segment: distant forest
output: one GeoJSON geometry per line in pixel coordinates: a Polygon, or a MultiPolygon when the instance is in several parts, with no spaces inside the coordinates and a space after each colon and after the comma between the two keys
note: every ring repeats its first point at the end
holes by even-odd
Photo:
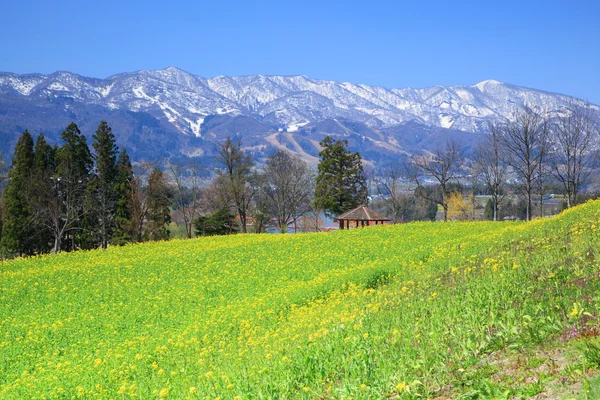
{"type": "Polygon", "coordinates": [[[526,219],[545,216],[544,203],[561,196],[560,208],[567,208],[594,196],[597,191],[598,145],[600,138],[598,122],[588,108],[573,104],[571,112],[553,121],[532,109],[515,110],[515,120],[490,127],[489,133],[470,158],[466,160],[460,141],[448,140],[432,152],[425,152],[376,173],[364,170],[361,154],[349,152],[347,141],[326,137],[321,143],[320,161],[316,171],[283,149],[275,151],[260,170],[241,142],[229,137],[217,146],[217,154],[211,167],[192,161],[132,162],[127,152],[116,145],[115,136],[106,122],[100,123],[89,145],[76,124],[72,123],[61,133],[62,145],[50,146],[42,133],[35,138],[26,130],[19,139],[10,166],[0,158],[1,228],[0,250],[3,258],[97,248],[182,237],[243,233],[318,231],[327,229],[323,220],[365,204],[388,216],[393,223],[417,220],[526,219]]]}

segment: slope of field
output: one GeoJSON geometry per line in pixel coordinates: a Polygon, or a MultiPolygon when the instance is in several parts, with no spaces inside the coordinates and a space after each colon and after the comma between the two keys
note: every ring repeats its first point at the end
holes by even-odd
{"type": "Polygon", "coordinates": [[[288,235],[249,235],[166,242],[5,262],[0,268],[0,398],[392,398],[499,398],[518,397],[558,398],[591,391],[589,379],[600,365],[599,327],[600,295],[597,226],[600,222],[600,202],[591,202],[553,218],[529,223],[419,223],[318,234],[288,235]]]}

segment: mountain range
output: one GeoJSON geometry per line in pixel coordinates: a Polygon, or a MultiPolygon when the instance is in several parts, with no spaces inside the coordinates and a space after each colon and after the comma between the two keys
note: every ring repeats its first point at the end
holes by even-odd
{"type": "Polygon", "coordinates": [[[422,89],[389,89],[361,84],[312,79],[305,76],[222,76],[206,79],[173,67],[160,70],[145,70],[114,75],[105,79],[89,78],[69,72],[59,71],[49,75],[0,73],[0,151],[10,154],[19,136],[25,128],[33,133],[42,132],[52,141],[59,141],[60,132],[74,120],[89,138],[101,120],[106,120],[113,129],[119,145],[128,149],[135,159],[155,159],[165,157],[202,157],[207,160],[212,159],[216,143],[229,136],[240,138],[245,149],[261,161],[276,148],[287,149],[313,165],[317,162],[320,140],[327,135],[349,140],[350,148],[360,152],[369,164],[380,166],[391,160],[433,148],[448,138],[460,139],[467,151],[476,144],[492,123],[510,119],[515,109],[525,105],[559,115],[574,101],[569,96],[521,87],[492,80],[484,81],[471,86],[438,86],[422,89]]]}

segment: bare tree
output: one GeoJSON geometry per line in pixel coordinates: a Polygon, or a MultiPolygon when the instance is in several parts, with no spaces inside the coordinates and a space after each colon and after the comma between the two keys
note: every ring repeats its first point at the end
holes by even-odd
{"type": "Polygon", "coordinates": [[[541,147],[538,166],[535,173],[534,184],[536,193],[538,197],[539,216],[544,217],[544,200],[551,185],[554,180],[553,178],[552,171],[548,163],[548,160],[550,148],[550,143],[547,139],[541,147]]]}
{"type": "Polygon", "coordinates": [[[309,211],[314,192],[314,180],[313,175],[306,163],[299,159],[282,150],[277,150],[268,160],[264,172],[264,181],[263,190],[267,197],[270,210],[277,218],[281,233],[285,233],[289,224],[295,224],[298,218],[309,211]]]}
{"type": "Polygon", "coordinates": [[[54,243],[52,251],[54,254],[60,253],[63,248],[63,241],[68,234],[73,232],[78,229],[78,224],[84,216],[85,212],[83,205],[85,200],[83,196],[86,190],[85,183],[71,180],[65,183],[61,176],[52,176],[47,184],[36,185],[35,191],[35,195],[30,198],[35,214],[33,219],[38,225],[47,229],[52,235],[54,243]]]}
{"type": "Polygon", "coordinates": [[[536,175],[545,154],[548,143],[548,138],[549,128],[547,119],[529,107],[525,107],[522,109],[518,109],[515,113],[514,119],[506,123],[502,126],[502,144],[505,150],[507,163],[512,167],[521,181],[522,192],[526,199],[527,206],[526,219],[531,221],[532,213],[532,201],[535,189],[536,175]]]}
{"type": "Polygon", "coordinates": [[[415,182],[419,190],[417,192],[420,196],[426,199],[442,206],[444,213],[444,222],[448,217],[448,200],[450,196],[450,185],[452,181],[458,182],[458,175],[463,159],[463,155],[460,144],[456,141],[452,140],[447,140],[444,145],[435,150],[432,155],[422,155],[413,157],[412,164],[407,166],[407,170],[411,179],[415,182]],[[441,191],[441,199],[431,195],[425,190],[424,177],[432,179],[438,183],[441,191]]]}
{"type": "Polygon", "coordinates": [[[240,141],[234,141],[228,137],[224,143],[218,145],[218,149],[217,161],[222,165],[223,169],[220,176],[221,180],[219,187],[225,191],[224,195],[230,199],[240,219],[241,231],[247,233],[247,215],[251,202],[256,190],[255,186],[250,182],[252,175],[252,170],[254,162],[251,156],[247,154],[242,150],[240,141]]]}
{"type": "Polygon", "coordinates": [[[265,185],[265,175],[262,173],[255,173],[252,178],[252,183],[257,189],[255,194],[249,211],[253,218],[253,228],[254,233],[263,233],[266,225],[271,217],[271,204],[270,199],[264,189],[265,185]]]}
{"type": "Polygon", "coordinates": [[[577,198],[581,185],[585,183],[596,165],[597,159],[594,146],[598,129],[597,122],[590,106],[572,102],[565,116],[560,117],[553,127],[553,132],[556,139],[556,145],[551,157],[551,163],[554,176],[563,185],[567,199],[567,208],[577,204],[577,198]]]}
{"type": "Polygon", "coordinates": [[[505,194],[503,187],[506,180],[507,171],[503,161],[501,128],[497,125],[491,125],[489,134],[478,146],[474,154],[474,171],[479,181],[483,183],[490,193],[493,207],[493,221],[497,221],[501,202],[505,199],[505,194]]]}
{"type": "Polygon", "coordinates": [[[402,188],[403,172],[401,167],[394,163],[390,167],[384,170],[381,177],[376,182],[377,191],[386,210],[386,214],[390,216],[394,223],[401,222],[407,222],[410,218],[411,198],[412,197],[402,192],[402,188]]]}
{"type": "Polygon", "coordinates": [[[194,225],[194,221],[200,216],[200,186],[201,182],[200,173],[200,168],[196,162],[191,162],[186,164],[179,164],[171,163],[169,167],[170,176],[174,187],[174,204],[181,213],[183,217],[185,228],[187,238],[192,238],[194,225]]]}
{"type": "Polygon", "coordinates": [[[131,185],[130,201],[131,205],[131,230],[133,238],[136,242],[141,242],[145,239],[143,237],[144,231],[144,226],[147,217],[149,204],[144,187],[148,172],[155,167],[153,163],[144,163],[136,166],[134,169],[133,181],[131,185]]]}
{"type": "Polygon", "coordinates": [[[48,229],[54,239],[53,252],[58,253],[63,250],[63,242],[67,242],[67,249],[76,250],[75,235],[76,231],[81,231],[81,222],[89,211],[85,206],[87,189],[92,163],[92,157],[84,137],[75,124],[70,124],[61,135],[66,144],[57,150],[56,157],[57,165],[55,173],[44,175],[45,179],[36,185],[37,195],[30,200],[38,202],[34,208],[37,214],[35,218],[40,225],[48,229]]]}

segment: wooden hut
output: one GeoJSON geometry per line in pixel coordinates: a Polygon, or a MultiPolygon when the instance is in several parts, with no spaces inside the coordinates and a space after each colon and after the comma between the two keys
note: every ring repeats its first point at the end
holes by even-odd
{"type": "Polygon", "coordinates": [[[391,221],[390,219],[365,206],[361,206],[340,215],[334,220],[339,222],[339,229],[350,229],[351,223],[354,222],[356,227],[362,226],[360,227],[368,226],[372,224],[376,225],[391,221]]]}

